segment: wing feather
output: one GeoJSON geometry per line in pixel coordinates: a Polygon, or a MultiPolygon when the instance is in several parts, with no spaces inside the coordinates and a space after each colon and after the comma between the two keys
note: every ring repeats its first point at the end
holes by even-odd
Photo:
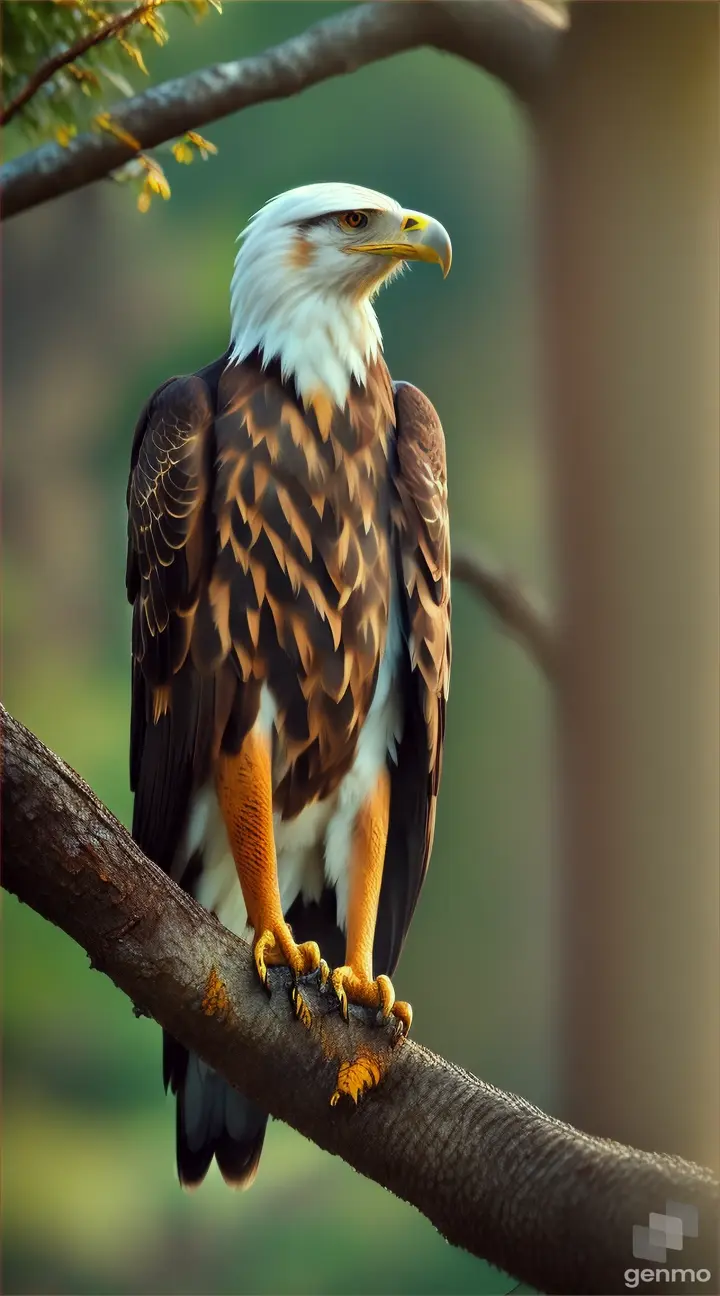
{"type": "Polygon", "coordinates": [[[204,374],[172,379],[157,390],[142,412],[135,431],[127,496],[128,514],[127,594],[133,605],[132,656],[131,787],[135,793],[133,835],[147,854],[168,871],[172,865],[187,810],[192,784],[208,754],[203,750],[213,733],[214,681],[198,673],[188,655],[205,571],[210,560],[206,517],[211,465],[214,407],[211,369],[204,374]]]}
{"type": "Polygon", "coordinates": [[[434,833],[437,798],[441,775],[451,655],[450,622],[450,551],[445,448],[443,430],[433,405],[418,389],[404,382],[395,384],[396,433],[396,500],[392,516],[397,578],[406,651],[404,655],[398,684],[403,698],[403,733],[398,747],[396,764],[390,761],[391,783],[389,833],[374,950],[375,974],[394,972],[428,867],[434,833]]]}

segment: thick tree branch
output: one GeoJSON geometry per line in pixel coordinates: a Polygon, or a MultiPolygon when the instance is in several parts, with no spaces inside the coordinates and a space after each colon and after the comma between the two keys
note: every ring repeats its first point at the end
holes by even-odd
{"type": "MultiPolygon", "coordinates": [[[[142,1008],[269,1111],[420,1209],[451,1242],[483,1257],[546,1292],[604,1293],[625,1290],[623,1272],[632,1265],[632,1228],[673,1198],[696,1206],[700,1212],[699,1238],[686,1240],[682,1265],[713,1268],[718,1186],[709,1172],[675,1158],[651,1155],[582,1135],[519,1099],[493,1089],[413,1043],[402,1044],[380,1089],[356,1109],[346,1100],[333,1109],[328,1102],[338,1068],[327,1055],[352,1049],[386,1049],[385,1035],[356,1018],[346,1027],[334,1006],[315,989],[307,993],[315,1019],[309,1032],[293,1019],[279,971],[277,989],[269,1002],[255,981],[250,950],[146,860],[122,828],[79,777],[3,711],[3,885],[79,942],[98,966],[142,1008]]],[[[673,1289],[655,1282],[654,1292],[673,1289]]]]}
{"type": "Polygon", "coordinates": [[[74,62],[90,49],[112,38],[134,23],[144,14],[157,7],[161,0],[143,0],[137,6],[114,17],[92,31],[85,34],[70,46],[41,63],[28,81],[0,115],[0,125],[7,125],[17,112],[29,102],[43,85],[49,80],[62,68],[74,62]]]}
{"type": "MultiPolygon", "coordinates": [[[[418,46],[429,46],[464,57],[506,83],[525,102],[533,99],[542,85],[557,44],[558,25],[552,11],[517,0],[407,0],[401,4],[380,0],[332,16],[257,57],[216,65],[160,85],[117,106],[111,113],[116,124],[147,149],[254,104],[290,96],[325,80],[418,46]]],[[[133,149],[110,135],[83,134],[66,147],[48,143],[6,164],[0,172],[3,214],[8,217],[107,175],[133,157],[133,149]]]]}
{"type": "Polygon", "coordinates": [[[506,631],[522,645],[530,657],[542,670],[550,682],[556,683],[559,677],[560,653],[558,635],[547,614],[531,596],[527,594],[513,578],[486,562],[471,549],[455,547],[453,551],[452,570],[453,581],[462,581],[488,606],[506,631]]]}

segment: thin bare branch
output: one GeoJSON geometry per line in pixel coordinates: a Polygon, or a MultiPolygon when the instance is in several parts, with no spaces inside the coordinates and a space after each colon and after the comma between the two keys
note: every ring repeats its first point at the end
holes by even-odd
{"type": "Polygon", "coordinates": [[[453,580],[463,582],[488,606],[507,632],[517,640],[553,684],[559,678],[560,650],[557,633],[547,613],[542,609],[537,600],[522,589],[515,579],[491,565],[470,549],[456,547],[453,552],[452,571],[453,580]]]}
{"type": "Polygon", "coordinates": [[[370,1028],[358,1013],[346,1027],[335,1005],[315,987],[305,991],[314,1020],[309,1031],[293,1018],[281,970],[270,1002],[255,981],[250,950],[149,862],[80,778],[3,710],[3,885],[79,942],[92,959],[137,1004],[264,1108],[417,1207],[450,1240],[545,1292],[589,1294],[625,1290],[624,1271],[632,1265],[632,1229],[672,1199],[696,1206],[700,1214],[699,1238],[685,1240],[682,1265],[714,1270],[715,1225],[719,1187],[710,1172],[676,1158],[649,1154],[583,1135],[514,1096],[501,1093],[411,1042],[400,1045],[380,1089],[356,1108],[347,1099],[331,1108],[339,1055],[369,1051],[386,1067],[390,1041],[381,1027],[370,1028]]]}
{"type": "Polygon", "coordinates": [[[143,0],[137,6],[120,14],[82,36],[70,46],[40,64],[26,84],[0,115],[0,125],[7,125],[17,112],[27,104],[44,84],[48,81],[61,69],[76,61],[90,49],[115,36],[141,18],[144,13],[157,7],[163,0],[143,0]]]}
{"type": "MultiPolygon", "coordinates": [[[[210,67],[152,88],[114,108],[111,115],[118,126],[148,149],[249,106],[298,94],[306,88],[406,50],[428,46],[463,57],[504,82],[522,101],[531,101],[539,93],[557,46],[560,31],[552,10],[518,0],[379,0],[337,14],[258,56],[210,67]]],[[[48,143],[6,164],[0,172],[4,216],[10,216],[108,175],[133,156],[133,149],[116,138],[86,133],[64,147],[48,143]]]]}

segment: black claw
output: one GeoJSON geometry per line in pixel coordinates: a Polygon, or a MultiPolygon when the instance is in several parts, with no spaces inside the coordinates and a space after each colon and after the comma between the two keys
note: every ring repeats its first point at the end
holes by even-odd
{"type": "Polygon", "coordinates": [[[312,1022],[312,1013],[301,992],[297,987],[292,987],[290,991],[290,997],[292,1008],[294,1018],[309,1028],[312,1022]],[[307,1020],[304,1019],[307,1014],[307,1020]]]}

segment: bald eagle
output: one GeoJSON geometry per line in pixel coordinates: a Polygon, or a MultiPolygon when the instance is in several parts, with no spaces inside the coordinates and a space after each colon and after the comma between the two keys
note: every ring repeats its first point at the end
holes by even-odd
{"type": "MultiPolygon", "coordinates": [[[[450,664],[450,566],[444,438],[435,409],[416,387],[389,378],[372,297],[411,259],[451,265],[451,242],[442,224],[371,190],[349,184],[315,184],[274,197],[251,219],[242,237],[231,286],[231,341],[226,354],[197,372],[162,383],[141,412],[133,440],[128,496],[127,594],[133,606],[131,756],[135,839],[144,852],[229,928],[252,942],[258,974],[267,984],[269,965],[286,964],[298,978],[329,962],[333,988],[345,1015],[350,1002],[376,1008],[409,1030],[410,1005],[396,1001],[391,981],[430,859],[440,776],[450,664]]],[[[267,1116],[166,1034],[163,1077],[177,1097],[177,1165],[180,1182],[189,1187],[202,1181],[214,1156],[227,1183],[244,1186],[253,1181],[262,1146],[267,1116]]]]}

